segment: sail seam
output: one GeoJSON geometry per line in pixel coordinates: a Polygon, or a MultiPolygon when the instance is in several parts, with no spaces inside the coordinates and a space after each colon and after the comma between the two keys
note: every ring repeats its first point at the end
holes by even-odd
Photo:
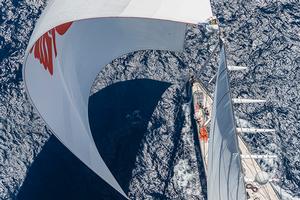
{"type": "Polygon", "coordinates": [[[217,103],[217,106],[215,107],[218,107],[220,103],[230,91],[228,90],[217,103]]]}

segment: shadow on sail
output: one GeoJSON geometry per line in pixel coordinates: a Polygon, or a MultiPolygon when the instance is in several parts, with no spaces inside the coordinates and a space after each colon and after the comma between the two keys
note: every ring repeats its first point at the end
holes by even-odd
{"type": "MultiPolygon", "coordinates": [[[[145,79],[139,79],[116,83],[101,90],[90,97],[89,104],[89,118],[92,134],[98,149],[102,157],[125,192],[127,192],[131,174],[140,145],[142,139],[147,129],[147,125],[162,95],[170,85],[169,83],[145,79]]],[[[120,194],[106,183],[78,159],[62,144],[52,135],[29,169],[27,176],[18,194],[16,199],[25,200],[46,200],[51,199],[62,200],[69,199],[78,200],[87,199],[91,200],[100,198],[104,200],[125,199],[120,194]]]]}

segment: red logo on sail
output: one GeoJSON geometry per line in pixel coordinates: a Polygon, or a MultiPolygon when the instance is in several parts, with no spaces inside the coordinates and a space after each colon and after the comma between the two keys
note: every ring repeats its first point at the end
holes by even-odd
{"type": "Polygon", "coordinates": [[[53,48],[54,50],[54,57],[58,56],[57,55],[56,40],[56,32],[60,35],[64,35],[70,27],[72,25],[72,21],[67,23],[63,24],[56,27],[52,29],[46,33],[36,41],[36,42],[30,51],[30,53],[34,52],[34,58],[38,59],[43,66],[44,66],[45,70],[48,70],[51,75],[53,75],[53,48]]]}

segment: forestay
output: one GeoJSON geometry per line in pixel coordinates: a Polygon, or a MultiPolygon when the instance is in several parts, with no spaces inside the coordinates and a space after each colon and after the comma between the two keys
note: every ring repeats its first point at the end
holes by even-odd
{"type": "Polygon", "coordinates": [[[88,105],[89,91],[96,76],[100,70],[114,59],[133,51],[148,49],[183,51],[184,36],[187,23],[197,24],[205,22],[212,14],[209,0],[85,0],[55,0],[48,3],[35,28],[26,51],[23,74],[28,95],[37,110],[53,132],[66,147],[91,169],[114,188],[126,197],[123,191],[101,158],[95,145],[90,129],[88,118],[88,105]]]}

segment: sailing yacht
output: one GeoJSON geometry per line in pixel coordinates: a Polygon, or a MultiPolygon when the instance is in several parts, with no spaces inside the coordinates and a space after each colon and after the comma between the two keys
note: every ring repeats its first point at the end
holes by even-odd
{"type": "MultiPolygon", "coordinates": [[[[23,71],[23,77],[27,94],[32,104],[53,133],[74,155],[124,197],[128,199],[128,197],[103,160],[96,146],[91,133],[88,117],[88,101],[91,87],[99,71],[113,60],[125,54],[140,50],[164,50],[180,52],[184,50],[185,35],[186,27],[191,24],[198,25],[209,25],[213,30],[216,26],[209,0],[88,0],[50,0],[37,23],[30,39],[25,55],[23,71]]],[[[203,142],[201,146],[207,176],[209,200],[236,200],[249,199],[248,195],[253,199],[262,198],[252,195],[249,188],[254,192],[254,182],[250,188],[244,177],[249,174],[248,178],[253,179],[253,177],[242,164],[252,162],[252,157],[246,158],[249,154],[246,147],[241,148],[243,143],[237,133],[233,116],[227,72],[224,46],[221,47],[221,60],[217,80],[215,96],[212,104],[212,99],[201,85],[194,84],[195,91],[200,90],[198,99],[204,103],[200,105],[195,116],[199,124],[200,138],[203,142]]],[[[270,195],[273,191],[271,186],[264,187],[270,195]]],[[[260,170],[258,166],[254,168],[249,163],[250,169],[260,170]]],[[[257,188],[258,192],[263,189],[257,188]]],[[[271,198],[276,199],[274,194],[271,198]]]]}

